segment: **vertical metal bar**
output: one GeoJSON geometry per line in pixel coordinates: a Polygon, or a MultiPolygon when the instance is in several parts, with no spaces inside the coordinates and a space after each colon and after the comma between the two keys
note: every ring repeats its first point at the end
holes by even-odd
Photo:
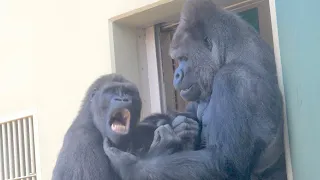
{"type": "MultiPolygon", "coordinates": [[[[30,159],[31,169],[31,173],[36,174],[35,160],[35,156],[34,141],[33,123],[33,118],[31,117],[27,118],[29,119],[29,136],[30,144],[29,142],[30,148],[30,159]]],[[[35,177],[30,178],[33,180],[35,180],[35,177]]]]}
{"type": "Polygon", "coordinates": [[[8,161],[7,156],[7,143],[6,126],[4,123],[2,126],[2,140],[3,150],[3,154],[4,164],[3,162],[4,170],[4,178],[5,180],[8,179],[8,164],[7,159],[8,161]]]}
{"type": "Polygon", "coordinates": [[[28,138],[29,140],[28,135],[28,126],[27,128],[28,122],[28,118],[24,118],[23,121],[23,129],[24,143],[24,147],[25,151],[24,155],[25,159],[25,168],[27,177],[29,174],[30,176],[30,171],[29,156],[30,156],[29,151],[29,143],[28,138]]]}
{"type": "Polygon", "coordinates": [[[12,139],[12,135],[11,122],[6,123],[7,125],[7,129],[8,143],[7,141],[8,145],[8,154],[9,166],[8,164],[9,172],[9,178],[14,178],[13,175],[14,177],[14,172],[13,155],[12,139]]]}
{"type": "Polygon", "coordinates": [[[14,164],[15,172],[14,177],[19,177],[20,175],[19,162],[18,145],[18,135],[17,137],[18,132],[17,127],[18,129],[17,125],[17,121],[20,121],[18,120],[12,122],[13,136],[13,141],[14,157],[14,164]]]}
{"type": "Polygon", "coordinates": [[[20,174],[20,176],[25,176],[25,170],[24,172],[25,167],[24,162],[24,153],[23,138],[23,134],[22,129],[23,131],[22,123],[23,119],[20,119],[18,122],[18,135],[19,157],[20,174]]]}
{"type": "Polygon", "coordinates": [[[16,179],[31,180],[37,180],[36,162],[36,154],[34,134],[35,133],[33,116],[28,116],[20,119],[14,120],[9,120],[8,122],[0,124],[0,180],[16,179]]]}
{"type": "Polygon", "coordinates": [[[3,155],[3,151],[4,147],[3,149],[2,132],[2,124],[0,124],[0,180],[4,180],[4,171],[3,167],[4,168],[3,164],[4,160],[3,155]]]}

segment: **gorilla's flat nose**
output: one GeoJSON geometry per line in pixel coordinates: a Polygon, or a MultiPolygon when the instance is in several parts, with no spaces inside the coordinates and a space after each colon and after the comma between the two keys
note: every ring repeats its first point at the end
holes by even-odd
{"type": "Polygon", "coordinates": [[[178,69],[175,71],[173,83],[175,87],[176,86],[181,83],[182,79],[183,79],[184,75],[183,71],[181,69],[178,69]]]}

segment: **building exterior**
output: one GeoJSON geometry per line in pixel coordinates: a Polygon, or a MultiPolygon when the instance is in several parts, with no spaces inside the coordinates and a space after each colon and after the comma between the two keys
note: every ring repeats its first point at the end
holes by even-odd
{"type": "MultiPolygon", "coordinates": [[[[33,0],[27,1],[1,0],[0,8],[0,123],[32,117],[27,123],[32,122],[24,133],[34,134],[33,139],[34,148],[28,151],[34,152],[34,167],[31,162],[28,172],[36,171],[37,179],[48,180],[51,175],[64,134],[76,115],[85,92],[90,83],[102,74],[114,72],[121,73],[138,85],[143,99],[143,115],[153,112],[165,111],[169,106],[179,109],[185,105],[170,86],[174,64],[166,63],[168,44],[179,17],[179,12],[184,0],[150,0],[110,1],[104,0],[84,1],[66,0],[44,1],[33,0]]],[[[317,12],[320,2],[315,0],[216,0],[217,3],[240,14],[254,26],[268,43],[274,47],[279,75],[280,85],[285,95],[287,120],[289,136],[286,137],[286,144],[289,179],[302,180],[318,179],[319,155],[320,148],[319,137],[320,117],[319,113],[320,91],[319,71],[320,63],[316,54],[320,49],[320,21],[317,12]]],[[[13,136],[8,135],[8,138],[15,138],[15,123],[0,131],[3,139],[6,132],[13,131],[13,136]]],[[[14,176],[15,171],[8,171],[5,176],[14,176]]],[[[4,171],[5,164],[0,162],[0,172],[4,171]]],[[[6,151],[8,156],[17,153],[6,151]]],[[[0,149],[6,147],[0,143],[0,149]]],[[[8,144],[9,149],[15,146],[8,144]]],[[[5,177],[0,174],[0,179],[5,177]]],[[[19,135],[19,128],[16,133],[19,135]]]]}

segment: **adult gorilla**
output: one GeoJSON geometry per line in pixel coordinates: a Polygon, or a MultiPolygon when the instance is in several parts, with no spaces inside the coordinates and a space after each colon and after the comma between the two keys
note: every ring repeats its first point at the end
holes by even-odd
{"type": "Polygon", "coordinates": [[[103,153],[103,138],[108,137],[114,146],[125,151],[128,145],[124,143],[131,137],[132,128],[136,125],[140,118],[141,104],[140,96],[137,88],[131,83],[121,76],[112,74],[98,78],[89,88],[83,101],[80,111],[65,135],[63,145],[58,157],[53,173],[52,180],[89,180],[93,179],[100,180],[115,180],[119,179],[109,164],[107,156],[103,153]],[[120,120],[122,114],[126,116],[120,120]]]}
{"type": "MultiPolygon", "coordinates": [[[[111,166],[108,159],[103,150],[103,138],[109,145],[134,154],[138,156],[149,157],[157,156],[161,154],[171,154],[183,149],[183,141],[174,134],[171,125],[173,116],[162,114],[154,114],[149,116],[140,122],[141,102],[140,96],[137,87],[132,83],[120,75],[110,74],[101,77],[94,82],[88,90],[78,115],[65,135],[63,145],[58,157],[53,173],[52,180],[108,180],[112,179],[116,180],[120,179],[111,166]]],[[[184,119],[183,116],[175,119],[184,119]]]]}
{"type": "Polygon", "coordinates": [[[278,86],[275,61],[273,51],[251,26],[237,16],[218,7],[209,0],[187,0],[182,11],[179,24],[173,38],[171,45],[171,57],[180,63],[174,75],[174,86],[185,100],[194,101],[193,105],[197,106],[197,116],[202,122],[202,129],[201,136],[202,142],[205,146],[202,150],[196,151],[181,152],[151,159],[126,159],[129,154],[110,147],[104,149],[112,164],[123,179],[139,180],[150,179],[164,180],[227,179],[286,179],[286,172],[283,141],[283,111],[282,96],[278,86]]]}

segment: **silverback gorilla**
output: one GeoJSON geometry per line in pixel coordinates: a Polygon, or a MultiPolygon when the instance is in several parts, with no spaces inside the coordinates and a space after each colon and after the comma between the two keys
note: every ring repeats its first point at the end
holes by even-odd
{"type": "MultiPolygon", "coordinates": [[[[172,121],[175,117],[175,122],[180,121],[192,116],[185,113],[176,113],[171,115],[161,114],[154,114],[147,117],[139,123],[141,108],[141,99],[137,87],[132,83],[120,75],[114,74],[99,77],[90,87],[87,92],[81,108],[78,115],[65,135],[63,146],[58,157],[52,178],[54,180],[108,180],[112,179],[116,180],[120,179],[110,166],[109,161],[103,150],[103,138],[110,145],[133,154],[139,157],[151,157],[166,154],[171,154],[183,150],[188,143],[182,144],[183,142],[172,130],[171,125],[176,125],[172,121]]],[[[194,130],[198,130],[198,122],[194,121],[197,126],[194,130]]]]}
{"type": "Polygon", "coordinates": [[[179,62],[179,66],[176,70],[174,76],[174,86],[185,100],[192,101],[192,105],[196,110],[197,117],[201,122],[202,129],[200,135],[203,148],[199,150],[178,152],[170,155],[164,155],[147,159],[139,159],[128,153],[112,147],[105,146],[105,151],[109,158],[113,167],[123,180],[209,180],[213,179],[220,180],[230,179],[241,180],[266,180],[270,179],[283,180],[287,179],[284,154],[283,135],[283,111],[282,96],[278,85],[275,61],[273,51],[250,25],[232,13],[218,7],[211,0],[186,0],[181,14],[180,21],[171,43],[170,54],[172,58],[179,62]]]}

